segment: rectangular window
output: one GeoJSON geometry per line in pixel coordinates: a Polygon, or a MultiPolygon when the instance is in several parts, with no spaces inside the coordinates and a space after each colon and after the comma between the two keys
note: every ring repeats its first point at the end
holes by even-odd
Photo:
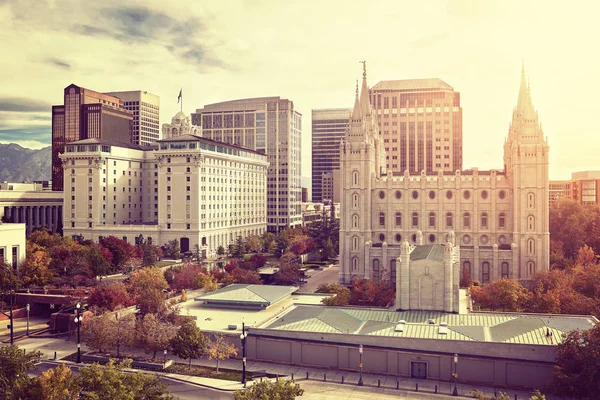
{"type": "Polygon", "coordinates": [[[12,249],[12,266],[15,270],[17,268],[19,260],[18,259],[18,246],[13,246],[12,249]]]}

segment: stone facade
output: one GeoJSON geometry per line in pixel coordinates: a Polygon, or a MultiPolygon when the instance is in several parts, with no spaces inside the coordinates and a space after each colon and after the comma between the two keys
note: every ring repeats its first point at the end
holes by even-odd
{"type": "Polygon", "coordinates": [[[397,174],[387,170],[385,149],[374,111],[370,103],[365,69],[360,95],[357,86],[355,103],[349,127],[340,149],[342,191],[340,233],[340,282],[349,284],[353,278],[376,279],[386,273],[395,280],[394,272],[403,242],[418,244],[421,237],[425,243],[442,244],[449,241],[449,231],[455,231],[455,245],[460,247],[460,268],[469,270],[472,279],[485,282],[503,278],[530,279],[534,273],[549,269],[548,158],[549,149],[531,99],[523,70],[518,101],[504,146],[504,170],[480,171],[476,168],[465,171],[446,171],[397,174]]]}

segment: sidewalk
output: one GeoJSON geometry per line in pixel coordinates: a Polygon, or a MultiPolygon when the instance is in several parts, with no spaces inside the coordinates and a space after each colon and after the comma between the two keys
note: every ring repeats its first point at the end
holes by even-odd
{"type": "MultiPolygon", "coordinates": [[[[353,393],[351,398],[360,398],[360,393],[366,391],[386,393],[394,393],[407,399],[407,393],[411,394],[410,398],[429,398],[444,398],[452,393],[454,385],[450,382],[431,380],[424,380],[367,373],[363,373],[364,387],[357,386],[359,376],[358,372],[341,371],[285,365],[256,361],[247,361],[246,372],[265,372],[269,374],[277,375],[282,379],[291,379],[293,374],[293,379],[303,387],[318,388],[326,385],[324,391],[341,391],[345,393],[353,393]],[[436,386],[440,397],[436,397],[436,386]]],[[[18,342],[18,346],[29,351],[37,350],[41,352],[46,360],[52,360],[57,352],[57,362],[62,363],[61,358],[76,352],[76,345],[74,341],[61,338],[29,338],[18,342]]],[[[164,373],[159,373],[167,378],[175,380],[189,382],[200,386],[227,391],[234,391],[242,388],[242,384],[237,382],[164,373]]],[[[476,389],[490,396],[500,392],[506,392],[511,399],[526,400],[531,396],[531,392],[466,384],[462,384],[459,379],[457,386],[458,392],[461,397],[472,398],[471,392],[476,389]]],[[[230,359],[220,361],[220,368],[229,370],[242,371],[242,364],[240,359],[230,359]]],[[[216,361],[202,358],[191,361],[195,365],[216,368],[216,361]]],[[[169,353],[168,358],[184,364],[188,362],[169,353]]],[[[556,397],[546,395],[547,400],[555,400],[556,397]]],[[[88,351],[87,347],[82,343],[82,352],[88,351]]],[[[131,353],[128,348],[124,353],[131,353]]]]}

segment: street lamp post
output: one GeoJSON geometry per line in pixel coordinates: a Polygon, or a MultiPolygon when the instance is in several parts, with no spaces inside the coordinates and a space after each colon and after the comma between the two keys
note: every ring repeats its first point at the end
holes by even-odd
{"type": "Polygon", "coordinates": [[[458,358],[458,354],[454,354],[454,359],[453,357],[454,365],[454,371],[453,375],[454,381],[454,388],[452,394],[452,396],[458,396],[457,383],[458,374],[457,371],[458,358]]]}
{"type": "Polygon", "coordinates": [[[363,367],[362,361],[363,349],[363,344],[359,345],[359,375],[358,386],[362,386],[364,385],[362,373],[363,367]]]}
{"type": "Polygon", "coordinates": [[[247,333],[245,330],[245,324],[243,320],[242,323],[242,332],[240,335],[241,342],[242,346],[242,379],[241,383],[246,387],[246,343],[247,333]]]}
{"type": "Polygon", "coordinates": [[[77,315],[74,321],[76,323],[77,327],[77,363],[81,363],[81,350],[80,335],[81,315],[80,310],[81,312],[81,304],[77,302],[76,309],[77,315]]]}
{"type": "Polygon", "coordinates": [[[30,308],[30,304],[26,304],[27,319],[26,330],[26,336],[29,336],[29,324],[30,308]]]}
{"type": "Polygon", "coordinates": [[[164,356],[164,363],[166,366],[167,356],[167,350],[166,348],[163,352],[164,356]]]}

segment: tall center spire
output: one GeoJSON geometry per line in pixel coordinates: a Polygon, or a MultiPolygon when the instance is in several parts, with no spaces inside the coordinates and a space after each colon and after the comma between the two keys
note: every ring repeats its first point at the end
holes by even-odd
{"type": "Polygon", "coordinates": [[[522,117],[527,120],[532,120],[536,118],[536,114],[532,102],[530,92],[527,81],[525,73],[524,62],[522,65],[522,70],[520,86],[518,101],[517,106],[517,113],[522,117]]]}
{"type": "Polygon", "coordinates": [[[369,91],[367,83],[366,61],[360,61],[363,65],[363,77],[361,90],[360,97],[360,106],[362,111],[362,115],[369,115],[371,114],[370,110],[369,91]]]}
{"type": "Polygon", "coordinates": [[[359,94],[358,79],[356,82],[356,90],[354,108],[352,114],[352,119],[354,120],[358,120],[362,118],[362,115],[359,100],[359,94]]]}

